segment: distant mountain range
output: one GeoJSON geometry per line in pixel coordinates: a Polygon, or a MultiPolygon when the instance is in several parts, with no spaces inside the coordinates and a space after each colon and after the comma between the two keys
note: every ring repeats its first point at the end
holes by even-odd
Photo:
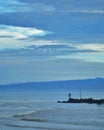
{"type": "Polygon", "coordinates": [[[81,89],[86,91],[87,90],[93,91],[93,90],[104,91],[104,78],[98,78],[94,79],[90,79],[76,80],[58,81],[44,82],[34,82],[22,83],[12,84],[4,85],[0,85],[0,89],[1,93],[3,91],[34,91],[36,90],[39,91],[37,90],[42,91],[52,91],[56,90],[54,91],[69,90],[76,90],[81,89]]]}

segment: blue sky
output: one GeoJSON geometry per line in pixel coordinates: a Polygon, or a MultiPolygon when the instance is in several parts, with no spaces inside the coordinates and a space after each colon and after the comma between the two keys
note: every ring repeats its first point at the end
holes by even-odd
{"type": "Polygon", "coordinates": [[[0,62],[0,83],[2,84],[22,82],[43,81],[63,80],[78,79],[94,78],[99,77],[104,77],[104,1],[102,0],[51,0],[0,0],[0,62]]]}

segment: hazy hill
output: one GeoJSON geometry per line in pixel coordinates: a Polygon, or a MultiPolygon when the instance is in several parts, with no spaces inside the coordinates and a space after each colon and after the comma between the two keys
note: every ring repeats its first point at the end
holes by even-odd
{"type": "Polygon", "coordinates": [[[90,91],[94,90],[98,90],[102,91],[100,90],[104,91],[104,78],[97,78],[95,79],[90,79],[80,80],[76,80],[60,81],[44,82],[34,82],[24,83],[12,84],[4,85],[0,85],[0,89],[1,93],[3,91],[33,91],[37,90],[46,91],[50,90],[51,91],[56,90],[54,91],[69,90],[78,90],[80,88],[84,90],[90,90],[90,91]]]}

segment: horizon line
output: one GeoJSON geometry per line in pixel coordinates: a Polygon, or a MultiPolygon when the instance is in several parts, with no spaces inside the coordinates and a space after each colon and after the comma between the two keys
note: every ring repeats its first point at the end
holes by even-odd
{"type": "Polygon", "coordinates": [[[94,77],[90,78],[87,78],[75,79],[61,80],[56,80],[42,81],[34,81],[22,82],[18,82],[10,83],[6,83],[0,84],[0,86],[10,85],[21,84],[35,83],[40,83],[53,82],[58,82],[71,81],[76,81],[80,80],[78,81],[83,80],[93,80],[100,79],[104,79],[104,77],[94,77]]]}

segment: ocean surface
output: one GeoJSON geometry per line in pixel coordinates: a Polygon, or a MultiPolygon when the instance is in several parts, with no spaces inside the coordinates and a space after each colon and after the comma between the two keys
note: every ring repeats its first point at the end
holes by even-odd
{"type": "MultiPolygon", "coordinates": [[[[65,104],[57,103],[57,100],[66,100],[68,99],[67,92],[62,92],[64,91],[59,92],[55,91],[51,92],[40,91],[37,91],[33,92],[23,92],[19,93],[13,92],[6,92],[0,93],[0,130],[104,130],[104,105],[90,104],[65,104]]],[[[104,93],[99,91],[99,95],[97,92],[91,93],[84,93],[85,98],[86,97],[90,97],[91,95],[95,98],[104,98],[104,93]]],[[[78,97],[78,93],[73,93],[73,97],[78,97]]]]}

